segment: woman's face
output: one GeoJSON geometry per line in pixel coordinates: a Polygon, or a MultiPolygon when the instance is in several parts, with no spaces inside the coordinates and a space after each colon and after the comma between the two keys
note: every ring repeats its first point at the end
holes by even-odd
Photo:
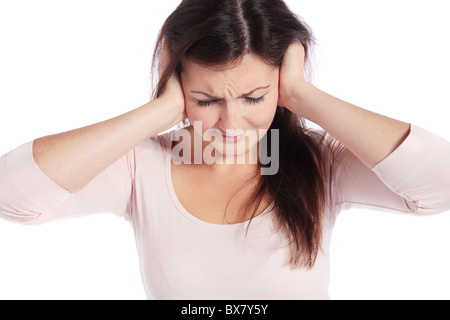
{"type": "Polygon", "coordinates": [[[201,131],[194,125],[195,132],[203,137],[206,131],[213,132],[222,137],[221,141],[214,140],[215,146],[222,145],[224,151],[226,145],[233,145],[245,144],[245,152],[253,148],[263,136],[272,123],[275,115],[278,100],[279,68],[273,66],[252,55],[245,55],[242,60],[228,68],[219,70],[202,66],[188,60],[183,60],[183,70],[181,74],[181,80],[185,96],[186,110],[189,120],[193,124],[197,121],[202,122],[201,131]],[[241,138],[252,134],[257,134],[257,141],[241,138]],[[245,143],[246,139],[250,143],[245,143]]]}

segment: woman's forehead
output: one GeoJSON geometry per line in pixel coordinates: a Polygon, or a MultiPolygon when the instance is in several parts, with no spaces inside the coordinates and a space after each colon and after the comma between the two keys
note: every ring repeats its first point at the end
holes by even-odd
{"type": "Polygon", "coordinates": [[[202,65],[187,59],[183,60],[183,67],[182,71],[183,81],[202,83],[206,85],[230,81],[241,83],[243,86],[248,85],[252,86],[260,82],[266,82],[273,79],[273,77],[279,73],[279,68],[273,66],[267,63],[258,57],[251,55],[245,55],[240,59],[233,63],[227,66],[217,67],[213,67],[202,65]]]}

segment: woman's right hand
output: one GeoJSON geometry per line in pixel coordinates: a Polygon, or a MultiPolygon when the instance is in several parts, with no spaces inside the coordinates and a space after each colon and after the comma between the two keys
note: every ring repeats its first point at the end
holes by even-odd
{"type": "MultiPolygon", "coordinates": [[[[164,101],[167,106],[171,110],[168,110],[168,114],[170,114],[176,119],[171,119],[172,121],[177,123],[182,121],[186,119],[187,115],[185,105],[185,99],[182,85],[180,76],[175,70],[167,82],[157,100],[164,101]]],[[[170,60],[170,52],[168,40],[164,40],[162,52],[158,67],[158,72],[160,80],[170,60]]]]}
{"type": "MultiPolygon", "coordinates": [[[[187,118],[185,107],[184,95],[179,74],[173,73],[159,98],[150,101],[144,105],[119,116],[88,126],[62,133],[36,139],[33,144],[33,156],[36,163],[45,174],[61,187],[72,193],[79,191],[100,173],[141,142],[171,128],[187,118]]],[[[170,59],[168,44],[164,48],[159,70],[163,70],[170,59]]]]}

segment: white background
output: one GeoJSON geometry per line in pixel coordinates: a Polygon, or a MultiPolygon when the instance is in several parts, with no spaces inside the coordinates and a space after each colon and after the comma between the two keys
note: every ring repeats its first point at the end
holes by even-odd
{"type": "MultiPolygon", "coordinates": [[[[41,136],[69,130],[104,120],[145,104],[149,98],[148,92],[151,58],[157,33],[165,19],[180,2],[172,0],[157,1],[78,0],[74,1],[40,0],[0,0],[0,155],[26,142],[41,136]]],[[[418,125],[450,140],[450,128],[448,124],[450,58],[448,0],[372,0],[368,1],[346,0],[289,0],[288,5],[308,22],[317,37],[314,83],[320,88],[343,99],[368,109],[418,125]]],[[[131,226],[110,213],[34,227],[20,226],[0,220],[0,299],[145,299],[131,226]]],[[[338,218],[332,243],[330,295],[334,299],[450,299],[450,251],[450,217],[448,213],[430,217],[414,217],[358,209],[342,213],[338,218]]]]}

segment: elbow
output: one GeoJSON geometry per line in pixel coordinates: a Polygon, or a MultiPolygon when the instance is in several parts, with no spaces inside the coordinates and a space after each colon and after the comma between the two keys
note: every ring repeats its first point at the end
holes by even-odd
{"type": "Polygon", "coordinates": [[[50,216],[54,208],[68,198],[68,192],[59,188],[37,167],[33,160],[32,153],[32,142],[29,142],[0,157],[0,218],[13,222],[30,224],[39,221],[47,220],[47,216],[50,216]]]}
{"type": "Polygon", "coordinates": [[[22,195],[9,186],[5,186],[0,183],[0,218],[13,223],[34,225],[35,224],[41,224],[51,219],[53,215],[54,210],[51,208],[38,205],[31,199],[22,195]]]}
{"type": "Polygon", "coordinates": [[[31,208],[26,208],[27,204],[27,200],[22,198],[18,199],[17,195],[12,192],[10,188],[6,188],[0,184],[0,218],[10,222],[24,224],[31,223],[35,221],[40,219],[43,215],[43,213],[36,210],[30,210],[31,208]]]}
{"type": "Polygon", "coordinates": [[[7,179],[1,179],[2,175],[0,173],[0,219],[15,223],[24,224],[33,224],[44,219],[49,214],[50,210],[45,210],[33,203],[31,199],[19,193],[11,184],[4,181],[7,179]]]}
{"type": "Polygon", "coordinates": [[[440,195],[439,197],[435,197],[424,200],[409,202],[406,203],[410,209],[411,213],[423,215],[432,215],[444,213],[450,211],[450,191],[444,195],[440,195]]]}
{"type": "Polygon", "coordinates": [[[36,213],[20,211],[4,208],[4,206],[0,205],[0,218],[13,223],[22,224],[33,224],[40,220],[40,219],[42,215],[41,213],[36,213]]]}
{"type": "Polygon", "coordinates": [[[5,184],[0,183],[0,218],[7,221],[15,223],[30,223],[37,220],[41,217],[42,213],[25,208],[27,204],[26,199],[20,198],[11,189],[4,185],[5,184]]]}

